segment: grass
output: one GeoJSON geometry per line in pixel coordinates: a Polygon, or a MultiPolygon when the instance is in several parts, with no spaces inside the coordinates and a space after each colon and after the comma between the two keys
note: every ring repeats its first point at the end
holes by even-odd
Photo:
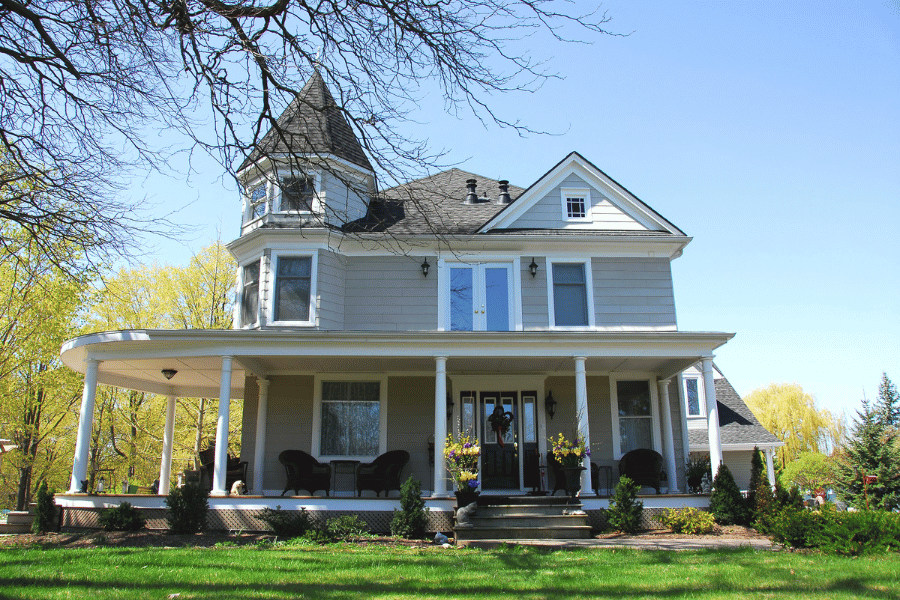
{"type": "Polygon", "coordinates": [[[543,551],[535,549],[513,548],[492,551],[347,545],[334,546],[181,548],[0,549],[0,599],[29,599],[86,598],[97,600],[120,598],[234,599],[341,598],[353,597],[386,599],[457,598],[473,599],[510,598],[518,600],[600,598],[813,598],[817,600],[847,598],[900,599],[900,556],[895,554],[853,559],[817,554],[744,550],[683,552],[620,550],[543,551]]]}

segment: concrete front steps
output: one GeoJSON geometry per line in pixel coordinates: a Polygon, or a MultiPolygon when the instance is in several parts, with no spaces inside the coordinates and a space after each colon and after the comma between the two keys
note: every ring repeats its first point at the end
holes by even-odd
{"type": "Polygon", "coordinates": [[[494,546],[505,541],[520,540],[558,540],[591,539],[591,531],[586,514],[568,514],[582,509],[581,503],[568,497],[536,496],[515,496],[509,497],[483,496],[478,499],[477,513],[470,519],[472,526],[459,526],[454,528],[457,546],[494,546]]]}
{"type": "Polygon", "coordinates": [[[0,523],[0,534],[12,534],[31,533],[31,528],[34,518],[33,514],[27,511],[12,511],[7,514],[7,519],[5,523],[0,523]]]}

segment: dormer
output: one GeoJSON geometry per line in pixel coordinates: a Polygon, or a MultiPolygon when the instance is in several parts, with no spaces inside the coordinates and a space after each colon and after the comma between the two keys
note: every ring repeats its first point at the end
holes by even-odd
{"type": "Polygon", "coordinates": [[[374,192],[374,171],[342,110],[335,101],[317,69],[303,88],[239,168],[238,176],[243,188],[242,236],[261,227],[283,228],[335,226],[339,227],[365,216],[369,199],[374,192]]]}

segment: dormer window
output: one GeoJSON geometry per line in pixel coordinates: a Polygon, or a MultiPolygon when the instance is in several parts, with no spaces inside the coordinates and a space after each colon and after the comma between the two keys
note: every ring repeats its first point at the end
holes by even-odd
{"type": "Polygon", "coordinates": [[[313,176],[302,176],[300,177],[287,177],[280,180],[281,195],[280,208],[281,212],[312,212],[313,208],[313,202],[315,191],[315,181],[313,176]]]}
{"type": "Polygon", "coordinates": [[[574,189],[562,188],[561,193],[563,221],[577,221],[586,222],[591,220],[589,213],[591,205],[590,190],[586,189],[574,189]]]}
{"type": "Polygon", "coordinates": [[[267,201],[267,191],[265,183],[261,183],[250,190],[250,204],[249,219],[253,219],[261,217],[265,214],[267,201]]]}

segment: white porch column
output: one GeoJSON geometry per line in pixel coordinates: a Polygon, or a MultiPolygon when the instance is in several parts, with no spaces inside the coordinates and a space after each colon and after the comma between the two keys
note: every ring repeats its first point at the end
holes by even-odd
{"type": "Polygon", "coordinates": [[[665,452],[666,468],[668,476],[668,493],[673,494],[680,493],[678,485],[678,478],[674,445],[674,439],[672,427],[671,409],[669,395],[669,389],[670,379],[658,380],[659,397],[662,420],[662,433],[663,451],[665,452]]]}
{"type": "MultiPolygon", "coordinates": [[[[574,357],[575,363],[575,394],[578,432],[578,436],[583,438],[587,449],[590,448],[587,391],[585,365],[586,357],[574,357]]],[[[591,476],[590,459],[586,456],[581,463],[587,468],[581,475],[581,491],[579,495],[586,494],[588,490],[591,490],[591,476]]]]}
{"type": "Polygon", "coordinates": [[[252,489],[254,494],[263,495],[264,456],[266,439],[267,408],[269,383],[268,378],[257,378],[259,392],[255,439],[253,470],[253,482],[252,489]]]}
{"type": "Polygon", "coordinates": [[[230,397],[232,362],[232,356],[223,356],[222,361],[220,385],[218,418],[216,432],[213,486],[210,496],[225,496],[229,493],[225,488],[227,469],[227,457],[230,411],[230,397]]]}
{"type": "Polygon", "coordinates": [[[775,486],[774,456],[774,448],[770,447],[765,449],[766,462],[767,474],[771,488],[774,492],[775,486]]]}
{"type": "Polygon", "coordinates": [[[712,357],[704,357],[701,362],[704,381],[704,387],[708,416],[707,420],[708,424],[708,434],[710,450],[710,457],[712,476],[715,477],[723,460],[723,456],[721,448],[719,426],[719,417],[717,407],[717,402],[714,384],[714,375],[712,365],[712,357]]]}
{"type": "Polygon", "coordinates": [[[171,472],[173,449],[176,401],[176,397],[168,394],[165,426],[163,440],[163,449],[160,470],[158,494],[163,495],[167,495],[170,489],[171,472]]]}
{"type": "Polygon", "coordinates": [[[448,497],[445,474],[446,468],[443,450],[447,435],[446,374],[447,357],[435,357],[436,367],[435,400],[434,408],[435,412],[434,432],[435,440],[434,482],[433,497],[448,497]]]}
{"type": "Polygon", "coordinates": [[[69,493],[78,493],[81,489],[81,481],[87,480],[87,472],[89,456],[90,440],[96,393],[99,365],[99,361],[95,359],[88,359],[84,382],[82,404],[81,404],[77,434],[74,460],[69,493]]]}

